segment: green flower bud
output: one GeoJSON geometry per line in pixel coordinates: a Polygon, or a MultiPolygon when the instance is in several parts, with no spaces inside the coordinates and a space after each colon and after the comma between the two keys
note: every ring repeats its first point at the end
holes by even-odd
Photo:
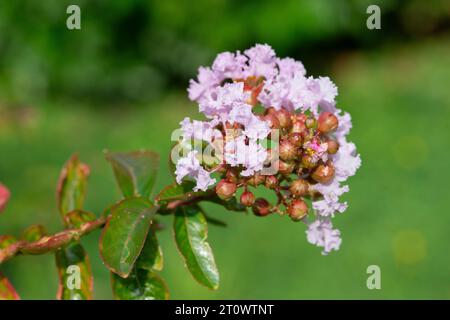
{"type": "Polygon", "coordinates": [[[306,119],[305,124],[307,129],[308,128],[310,129],[315,127],[316,125],[316,121],[315,119],[310,117],[311,118],[306,119]]]}

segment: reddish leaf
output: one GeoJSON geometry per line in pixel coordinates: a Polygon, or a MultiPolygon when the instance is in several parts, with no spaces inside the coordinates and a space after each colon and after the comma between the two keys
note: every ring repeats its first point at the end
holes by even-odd
{"type": "Polygon", "coordinates": [[[58,196],[58,206],[64,223],[66,223],[64,218],[67,213],[74,210],[83,208],[86,190],[87,180],[89,173],[89,167],[85,164],[81,163],[76,155],[71,157],[62,170],[60,175],[57,192],[58,196]]]}
{"type": "Polygon", "coordinates": [[[14,288],[6,277],[0,272],[0,300],[20,300],[20,298],[14,288]]]}

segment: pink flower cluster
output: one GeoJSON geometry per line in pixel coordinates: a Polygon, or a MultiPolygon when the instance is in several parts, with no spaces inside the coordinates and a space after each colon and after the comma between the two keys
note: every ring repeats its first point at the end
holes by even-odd
{"type": "MultiPolygon", "coordinates": [[[[332,162],[335,171],[331,181],[311,184],[310,191],[321,195],[318,199],[313,198],[312,205],[315,217],[314,221],[307,223],[307,241],[323,248],[323,255],[338,249],[341,243],[339,230],[333,229],[331,219],[335,214],[345,212],[348,203],[339,201],[340,196],[350,189],[345,183],[346,179],[355,174],[361,163],[360,157],[357,153],[355,145],[346,139],[352,125],[350,115],[336,108],[337,88],[328,77],[318,77],[306,76],[306,71],[302,63],[290,58],[279,59],[269,45],[258,44],[243,52],[228,52],[220,53],[213,62],[212,67],[200,67],[196,81],[191,79],[188,91],[190,99],[198,103],[200,112],[207,118],[204,122],[185,118],[181,123],[182,143],[189,145],[189,141],[196,140],[214,146],[219,141],[224,141],[223,160],[226,165],[235,168],[240,168],[239,175],[243,177],[249,177],[259,173],[270,153],[260,142],[269,136],[275,125],[255,111],[255,106],[260,105],[266,109],[285,110],[294,118],[297,113],[310,114],[316,118],[323,110],[332,113],[339,121],[339,125],[332,135],[339,146],[337,152],[329,155],[327,142],[314,138],[305,142],[303,148],[312,155],[312,161],[332,162]],[[228,132],[223,138],[223,131],[228,132]]],[[[212,171],[200,161],[198,151],[192,150],[176,164],[176,179],[179,184],[187,177],[196,181],[195,190],[206,190],[217,182],[210,176],[212,171]]]]}

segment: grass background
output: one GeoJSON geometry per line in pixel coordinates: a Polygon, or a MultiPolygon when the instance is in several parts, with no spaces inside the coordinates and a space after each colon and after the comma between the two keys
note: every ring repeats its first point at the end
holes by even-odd
{"type": "MultiPolygon", "coordinates": [[[[276,216],[262,218],[226,211],[215,205],[206,206],[208,213],[228,222],[228,228],[209,226],[209,237],[221,275],[221,285],[218,291],[213,292],[197,284],[185,268],[172,240],[171,217],[164,217],[161,222],[168,227],[158,235],[164,252],[165,266],[162,276],[167,280],[173,299],[444,299],[450,299],[449,214],[448,204],[450,173],[449,123],[450,119],[450,39],[447,31],[405,40],[401,38],[368,47],[339,44],[341,49],[332,54],[332,59],[318,60],[308,53],[305,66],[311,61],[313,76],[325,70],[339,87],[338,106],[352,114],[354,127],[349,138],[358,146],[363,163],[357,174],[349,180],[350,192],[345,196],[350,208],[334,220],[343,237],[342,250],[322,257],[319,249],[306,242],[304,225],[276,216]],[[368,265],[377,265],[381,268],[382,290],[368,290],[366,286],[368,265]]],[[[181,84],[162,88],[156,98],[140,100],[119,100],[111,105],[95,98],[87,101],[74,97],[70,91],[33,99],[3,91],[0,107],[0,181],[10,188],[12,197],[7,209],[0,217],[0,234],[17,234],[29,224],[42,223],[53,233],[62,227],[56,207],[55,189],[60,168],[73,152],[77,152],[82,160],[91,167],[86,208],[98,214],[107,206],[120,198],[112,172],[102,153],[105,149],[120,151],[144,148],[155,150],[163,156],[156,189],[160,189],[171,180],[166,160],[171,143],[170,134],[185,116],[197,117],[197,107],[186,98],[187,79],[173,77],[181,84]]],[[[0,266],[24,299],[52,299],[56,296],[57,280],[53,256],[20,256],[0,266]]],[[[111,299],[108,272],[101,262],[97,247],[98,231],[81,240],[90,254],[95,280],[95,299],[111,299]]],[[[0,82],[14,84],[9,74],[4,74],[0,82]]],[[[253,42],[265,40],[266,31],[255,37],[253,42]]],[[[300,59],[303,52],[294,50],[300,59]]],[[[93,81],[88,84],[94,88],[97,82],[93,81]]],[[[204,58],[205,65],[212,59],[204,58]]]]}

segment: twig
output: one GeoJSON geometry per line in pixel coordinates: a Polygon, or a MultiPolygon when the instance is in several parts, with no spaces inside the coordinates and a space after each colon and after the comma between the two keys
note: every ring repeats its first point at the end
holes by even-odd
{"type": "Polygon", "coordinates": [[[33,242],[28,242],[21,240],[10,245],[5,248],[0,250],[0,264],[19,254],[37,255],[46,253],[56,251],[73,241],[78,239],[96,229],[102,228],[106,222],[106,217],[101,217],[96,220],[84,223],[80,228],[74,228],[65,230],[50,236],[45,236],[38,240],[33,242]]]}

